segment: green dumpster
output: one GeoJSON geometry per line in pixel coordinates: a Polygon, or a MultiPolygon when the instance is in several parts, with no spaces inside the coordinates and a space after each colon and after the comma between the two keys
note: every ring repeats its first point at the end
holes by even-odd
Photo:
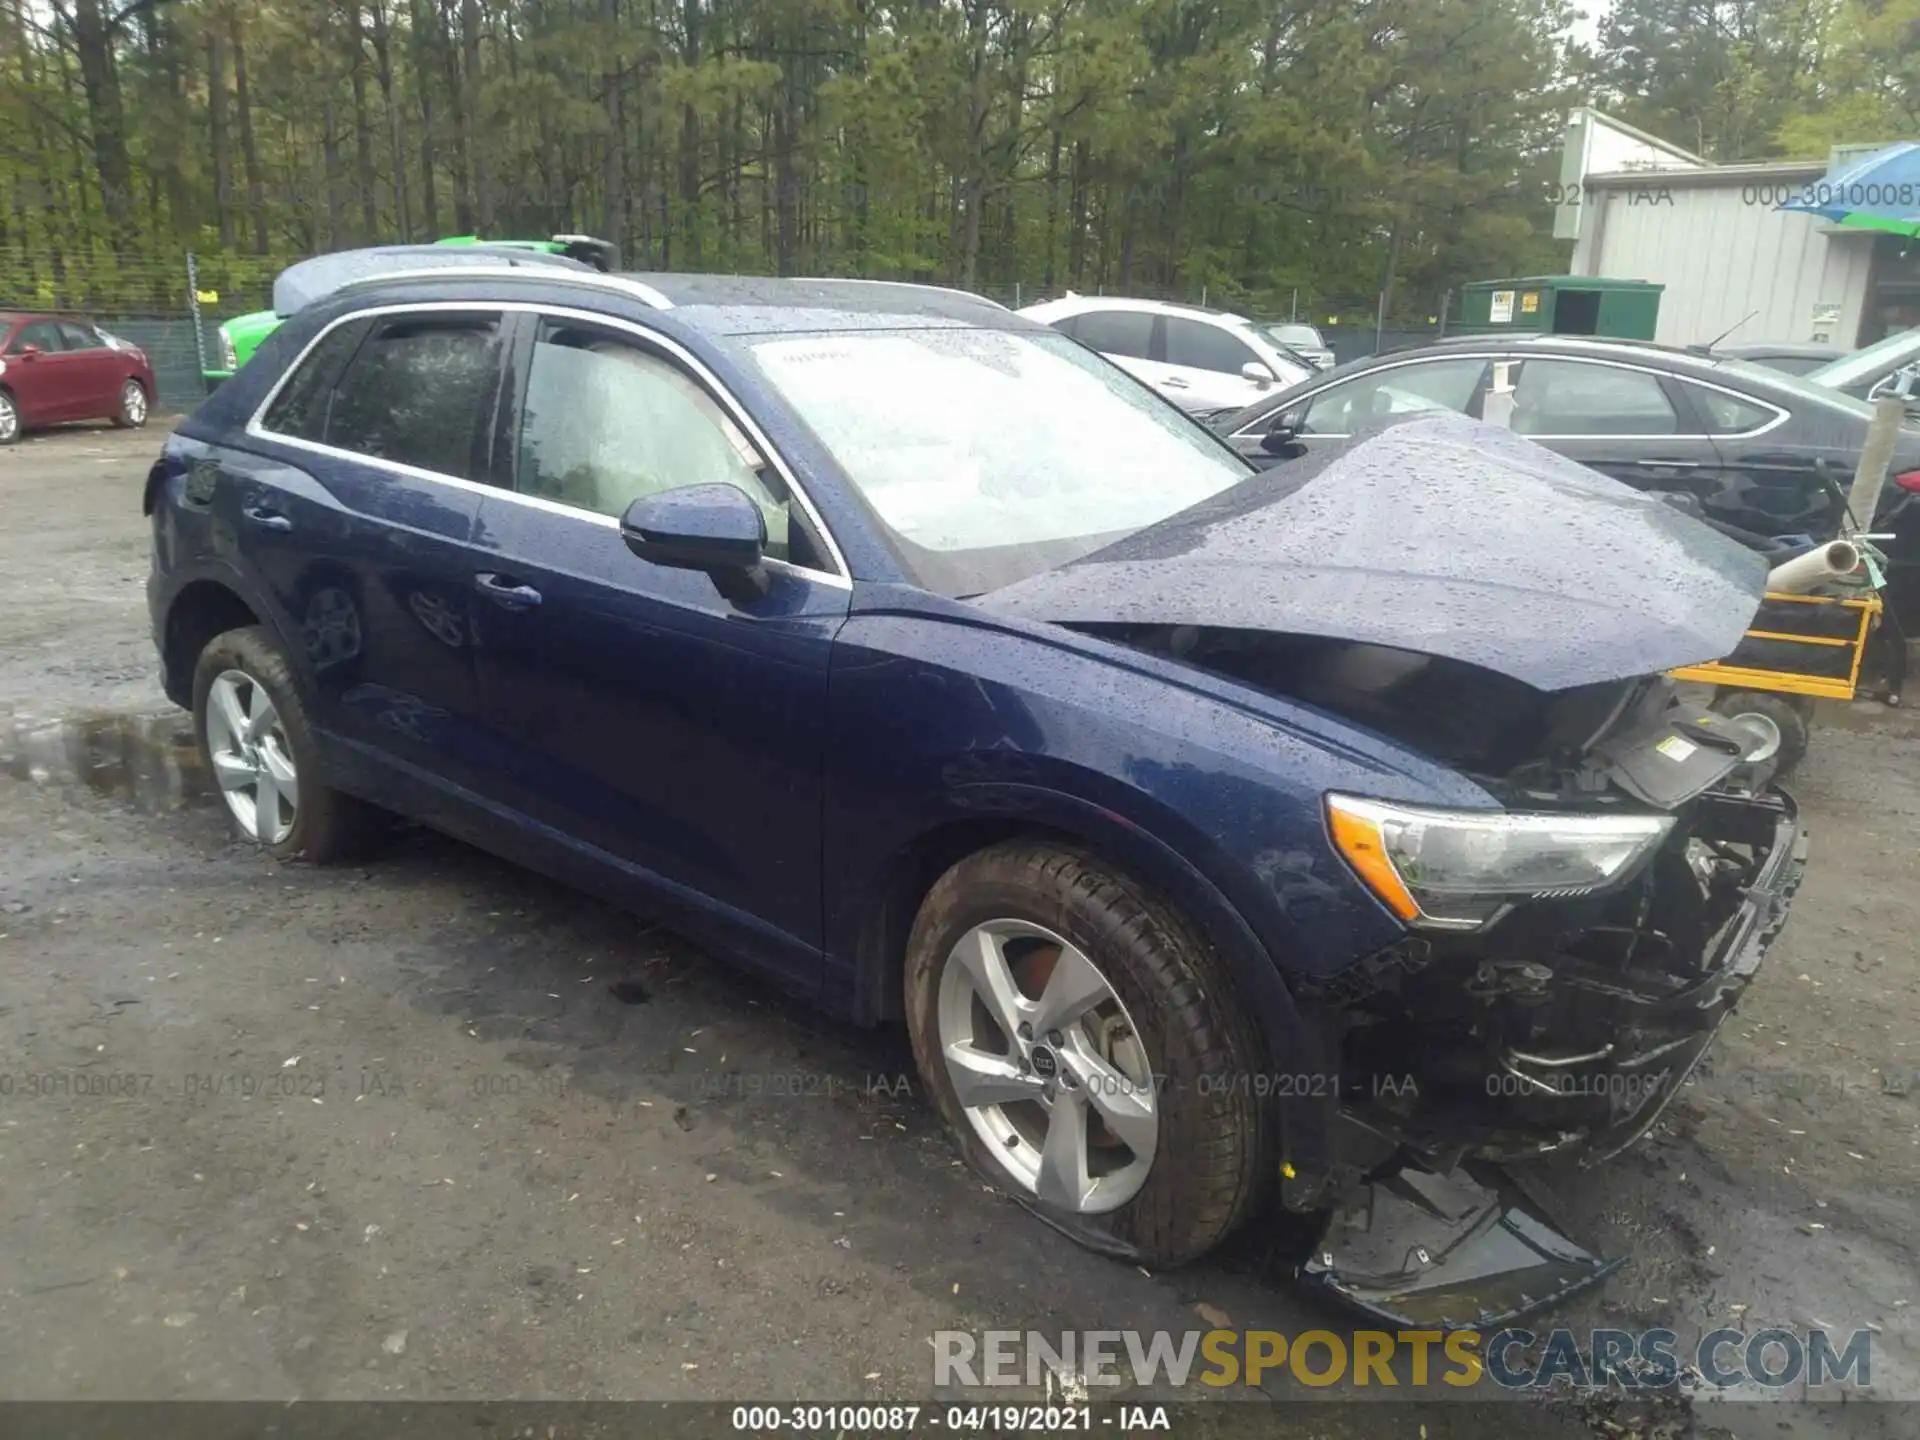
{"type": "Polygon", "coordinates": [[[1662,285],[1643,281],[1579,276],[1549,276],[1477,282],[1463,287],[1459,322],[1449,330],[1461,334],[1519,333],[1577,335],[1652,341],[1655,336],[1662,285]]]}

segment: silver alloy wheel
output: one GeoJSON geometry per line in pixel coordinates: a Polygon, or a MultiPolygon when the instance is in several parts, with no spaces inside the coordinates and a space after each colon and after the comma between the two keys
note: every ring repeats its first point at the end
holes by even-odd
{"type": "Polygon", "coordinates": [[[147,413],[147,401],[144,389],[137,381],[130,380],[123,386],[122,397],[122,415],[128,424],[137,427],[144,423],[147,413]]]}
{"type": "Polygon", "coordinates": [[[1744,711],[1727,717],[1729,723],[1743,727],[1755,738],[1756,746],[1743,757],[1745,762],[1751,764],[1762,763],[1775,757],[1781,749],[1783,738],[1779,725],[1768,715],[1755,711],[1744,711]]]}
{"type": "Polygon", "coordinates": [[[1158,1107],[1144,1045],[1116,991],[1086,955],[1062,937],[1027,920],[1004,919],[982,923],[963,935],[943,964],[937,1005],[938,1040],[949,1080],[973,1130],[1015,1183],[1042,1202],[1079,1214],[1107,1213],[1127,1203],[1146,1181],[1158,1144],[1158,1107]]]}
{"type": "Polygon", "coordinates": [[[278,845],[291,834],[297,815],[299,799],[298,780],[285,728],[265,687],[241,670],[228,668],[215,678],[207,694],[205,723],[208,754],[220,792],[243,833],[265,845],[278,845]]]}
{"type": "Polygon", "coordinates": [[[19,413],[16,405],[10,397],[0,393],[0,442],[12,441],[19,434],[19,413]]]}

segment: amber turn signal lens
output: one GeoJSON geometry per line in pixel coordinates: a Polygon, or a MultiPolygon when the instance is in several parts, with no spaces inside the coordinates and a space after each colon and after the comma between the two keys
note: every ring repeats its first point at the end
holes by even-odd
{"type": "Polygon", "coordinates": [[[1386,854],[1378,823],[1336,806],[1329,806],[1328,816],[1333,838],[1338,848],[1372,892],[1402,920],[1412,922],[1420,915],[1419,908],[1386,854]]]}

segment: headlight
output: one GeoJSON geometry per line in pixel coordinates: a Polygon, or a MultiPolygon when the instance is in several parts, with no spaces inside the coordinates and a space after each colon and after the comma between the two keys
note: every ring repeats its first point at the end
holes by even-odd
{"type": "Polygon", "coordinates": [[[222,368],[230,372],[238,369],[237,353],[232,339],[223,326],[218,333],[222,364],[222,368]]]}
{"type": "Polygon", "coordinates": [[[1407,924],[1433,929],[1472,930],[1488,925],[1519,899],[1582,895],[1603,890],[1625,880],[1659,845],[1672,828],[1672,817],[1639,815],[1571,815],[1543,812],[1429,810],[1334,794],[1327,797],[1330,830],[1338,848],[1373,893],[1407,924]]]}

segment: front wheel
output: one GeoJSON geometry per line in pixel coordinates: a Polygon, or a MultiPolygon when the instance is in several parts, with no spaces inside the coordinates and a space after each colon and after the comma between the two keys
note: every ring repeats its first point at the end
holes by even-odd
{"type": "Polygon", "coordinates": [[[20,413],[17,403],[11,395],[4,391],[0,391],[0,445],[9,445],[20,441],[23,429],[20,413]]]}
{"type": "Polygon", "coordinates": [[[145,425],[150,410],[146,391],[139,381],[129,378],[121,389],[119,410],[112,418],[113,425],[118,428],[139,428],[145,425]]]}
{"type": "Polygon", "coordinates": [[[975,854],[950,869],[928,893],[911,932],[906,971],[907,1018],[918,1068],[965,1157],[978,1173],[1090,1248],[1161,1266],[1194,1260],[1226,1238],[1258,1203],[1274,1159],[1268,1119],[1251,1081],[1262,1050],[1218,958],[1171,907],[1089,856],[1051,844],[1013,841],[975,854]]]}
{"type": "Polygon", "coordinates": [[[362,851],[380,828],[377,810],[321,782],[314,734],[288,664],[276,641],[263,626],[226,631],[207,644],[197,663],[194,682],[194,726],[202,758],[240,836],[271,851],[278,860],[304,857],[320,864],[350,858],[362,851]]]}

